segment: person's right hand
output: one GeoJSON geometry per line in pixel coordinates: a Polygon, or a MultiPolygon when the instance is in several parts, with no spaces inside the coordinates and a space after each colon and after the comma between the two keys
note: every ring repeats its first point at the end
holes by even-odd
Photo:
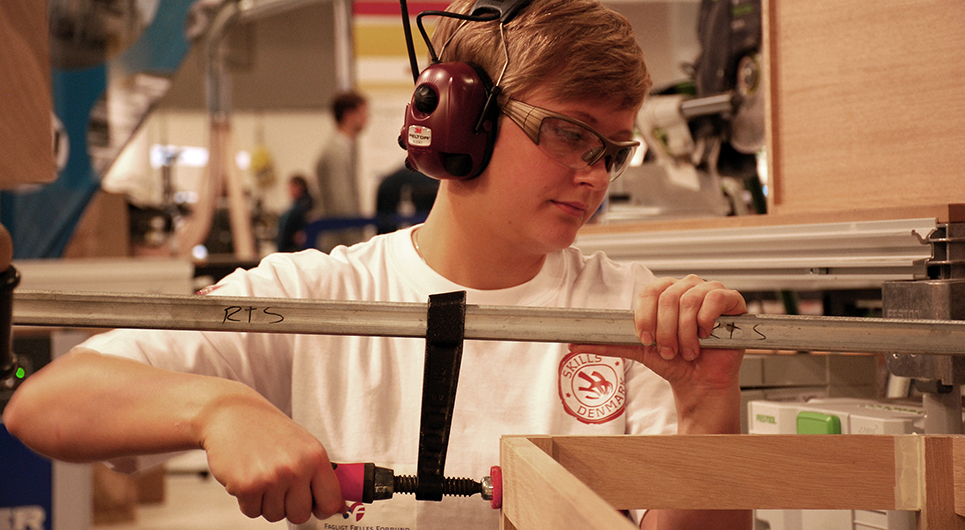
{"type": "Polygon", "coordinates": [[[347,510],[338,482],[326,452],[321,443],[306,430],[259,396],[242,396],[232,395],[207,406],[202,416],[201,445],[206,451],[211,472],[230,494],[237,498],[241,512],[252,519],[261,516],[272,523],[285,519],[297,525],[306,522],[313,513],[319,520],[347,510]]]}
{"type": "Polygon", "coordinates": [[[3,421],[7,430],[36,452],[57,460],[72,462],[92,462],[118,459],[134,455],[167,453],[199,448],[206,450],[212,475],[238,500],[241,511],[251,517],[263,516],[272,523],[286,518],[297,525],[306,522],[313,513],[321,519],[347,510],[338,481],[322,443],[255,391],[242,383],[217,377],[170,371],[139,362],[79,347],[38,370],[20,386],[4,410],[3,421]]]}

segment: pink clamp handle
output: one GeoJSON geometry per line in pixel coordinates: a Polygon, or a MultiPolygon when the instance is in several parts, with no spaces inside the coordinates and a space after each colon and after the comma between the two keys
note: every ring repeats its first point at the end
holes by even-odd
{"type": "Polygon", "coordinates": [[[354,502],[363,502],[363,497],[365,481],[365,463],[343,463],[337,464],[333,463],[332,467],[339,482],[344,500],[354,502]]]}

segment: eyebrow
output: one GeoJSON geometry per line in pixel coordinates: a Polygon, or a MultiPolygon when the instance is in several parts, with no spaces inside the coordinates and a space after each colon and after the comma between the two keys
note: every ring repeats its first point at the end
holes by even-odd
{"type": "MultiPolygon", "coordinates": [[[[517,114],[517,117],[528,123],[535,112],[537,115],[554,114],[569,120],[574,120],[592,129],[595,133],[615,142],[624,142],[634,140],[633,129],[625,129],[615,132],[615,136],[607,136],[598,130],[599,124],[592,116],[577,109],[567,109],[575,112],[563,112],[533,105],[518,99],[512,98],[508,98],[504,107],[501,113],[510,114],[506,107],[513,103],[517,103],[520,107],[530,109],[523,115],[517,114]],[[574,113],[580,116],[578,117],[573,115],[574,113]]],[[[567,103],[559,102],[563,105],[567,105],[567,103]]],[[[531,136],[534,142],[538,141],[531,136]]]]}
{"type": "Polygon", "coordinates": [[[590,126],[600,134],[610,139],[619,138],[626,136],[626,140],[632,140],[634,137],[634,133],[633,128],[629,129],[624,129],[616,132],[614,136],[607,136],[600,131],[600,124],[593,116],[581,111],[577,111],[573,113],[565,112],[558,112],[575,119],[577,119],[590,126]]]}

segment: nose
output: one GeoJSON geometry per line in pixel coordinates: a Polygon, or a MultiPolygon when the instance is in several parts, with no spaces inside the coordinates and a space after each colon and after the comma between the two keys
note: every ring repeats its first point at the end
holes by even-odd
{"type": "Polygon", "coordinates": [[[575,175],[576,182],[582,185],[592,186],[595,189],[606,189],[610,181],[610,175],[603,158],[592,165],[580,170],[576,170],[575,175]]]}

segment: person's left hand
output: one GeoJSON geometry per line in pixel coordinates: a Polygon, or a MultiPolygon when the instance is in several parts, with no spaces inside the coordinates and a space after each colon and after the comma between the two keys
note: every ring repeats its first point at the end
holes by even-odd
{"type": "Polygon", "coordinates": [[[730,402],[735,390],[739,393],[739,373],[743,350],[702,349],[699,344],[700,338],[707,338],[714,330],[717,318],[723,315],[735,315],[747,313],[746,304],[739,292],[725,288],[720,282],[706,282],[693,274],[683,279],[662,278],[644,287],[636,296],[634,307],[635,328],[642,344],[638,346],[595,345],[570,345],[570,351],[622,357],[640,362],[671,383],[680,414],[698,407],[705,400],[726,395],[730,402]]]}

